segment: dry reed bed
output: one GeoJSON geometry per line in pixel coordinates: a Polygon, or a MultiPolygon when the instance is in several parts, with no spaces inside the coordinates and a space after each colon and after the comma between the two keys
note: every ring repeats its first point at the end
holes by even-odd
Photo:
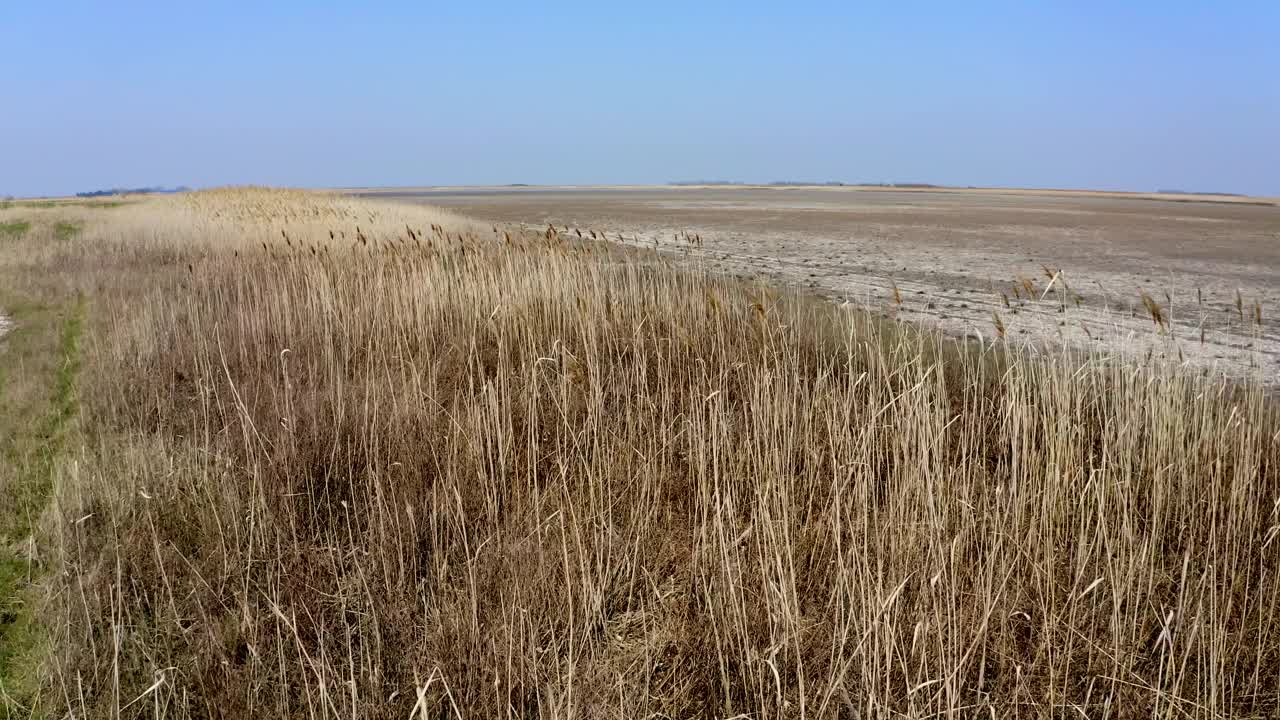
{"type": "Polygon", "coordinates": [[[1280,667],[1280,425],[1276,406],[1258,389],[1100,360],[961,349],[938,336],[769,289],[670,266],[654,256],[546,233],[508,235],[419,209],[244,189],[144,205],[135,223],[96,227],[81,242],[156,280],[156,291],[102,294],[84,382],[87,448],[64,475],[45,529],[55,548],[48,609],[53,624],[47,701],[79,716],[532,717],[926,717],[938,715],[1243,716],[1275,708],[1280,667]]]}

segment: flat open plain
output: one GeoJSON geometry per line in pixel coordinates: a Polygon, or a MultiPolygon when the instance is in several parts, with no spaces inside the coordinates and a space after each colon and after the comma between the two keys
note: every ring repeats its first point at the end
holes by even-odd
{"type": "Polygon", "coordinates": [[[997,337],[999,323],[1009,341],[1171,358],[1198,369],[1216,367],[1236,376],[1253,375],[1272,385],[1280,381],[1280,205],[1247,199],[1033,191],[880,189],[795,187],[636,187],[632,188],[465,188],[364,190],[356,194],[398,201],[427,203],[498,224],[551,225],[591,231],[732,274],[757,275],[800,286],[838,301],[867,305],[959,335],[997,337]],[[1157,323],[1143,293],[1154,303],[1165,324],[1157,323]]]}

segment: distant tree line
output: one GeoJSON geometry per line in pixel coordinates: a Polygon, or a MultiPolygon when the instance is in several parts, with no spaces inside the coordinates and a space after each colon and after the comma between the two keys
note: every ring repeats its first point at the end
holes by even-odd
{"type": "Polygon", "coordinates": [[[91,198],[112,196],[130,194],[155,194],[188,192],[191,188],[184,186],[180,186],[172,188],[166,188],[158,187],[130,188],[118,188],[77,193],[76,196],[83,198],[91,198]]]}
{"type": "Polygon", "coordinates": [[[716,186],[736,186],[753,185],[776,186],[844,186],[849,184],[841,181],[808,182],[804,181],[776,181],[765,183],[752,183],[740,181],[710,180],[694,180],[692,181],[680,181],[670,182],[669,185],[676,186],[695,186],[699,185],[716,186]]]}
{"type": "Polygon", "coordinates": [[[775,186],[791,186],[800,187],[813,186],[836,187],[853,186],[899,188],[937,188],[942,186],[926,183],[891,183],[875,182],[849,183],[842,181],[776,181],[765,183],[749,183],[741,181],[724,181],[697,180],[693,181],[679,181],[668,183],[673,186],[693,186],[697,185],[720,186],[735,186],[752,185],[775,186]]]}
{"type": "Polygon", "coordinates": [[[1159,194],[1190,195],[1223,196],[1232,197],[1242,197],[1240,193],[1218,192],[1208,192],[1188,191],[1176,189],[1159,189],[1155,192],[1159,194]]]}

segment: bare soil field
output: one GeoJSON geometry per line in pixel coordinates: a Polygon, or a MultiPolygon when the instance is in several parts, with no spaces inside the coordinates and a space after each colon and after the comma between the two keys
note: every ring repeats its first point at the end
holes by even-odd
{"type": "Polygon", "coordinates": [[[1194,367],[1260,377],[1270,385],[1280,380],[1280,333],[1271,319],[1280,307],[1280,205],[1255,198],[999,190],[825,188],[803,187],[636,187],[632,188],[460,188],[364,190],[354,194],[434,205],[495,223],[566,227],[656,249],[689,262],[703,262],[734,275],[758,275],[802,286],[837,301],[876,306],[900,317],[937,326],[952,334],[1053,346],[1059,345],[1171,359],[1194,367]]]}

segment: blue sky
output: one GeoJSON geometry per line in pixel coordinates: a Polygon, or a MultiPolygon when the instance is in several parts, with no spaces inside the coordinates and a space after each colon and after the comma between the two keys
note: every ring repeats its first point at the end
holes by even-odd
{"type": "Polygon", "coordinates": [[[1280,195],[1280,2],[1060,2],[605,3],[251,2],[9,2],[0,9],[0,195],[60,194],[113,186],[254,183],[309,186],[451,184],[663,182],[692,179],[869,181],[1151,190],[1161,188],[1280,195]]]}

